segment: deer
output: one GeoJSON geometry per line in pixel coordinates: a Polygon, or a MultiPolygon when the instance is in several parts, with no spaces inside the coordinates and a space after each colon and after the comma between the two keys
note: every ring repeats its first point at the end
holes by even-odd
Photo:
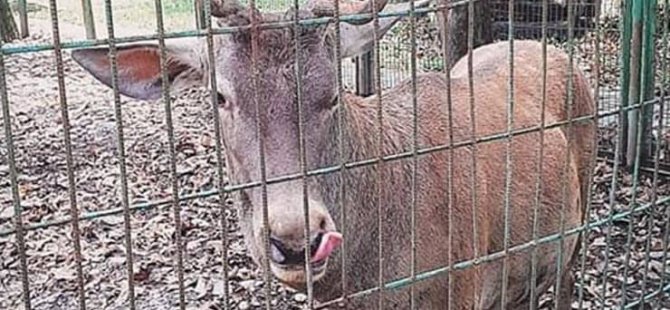
{"type": "MultiPolygon", "coordinates": [[[[410,78],[379,94],[363,97],[339,89],[336,69],[341,59],[362,53],[374,46],[372,15],[388,9],[386,0],[369,1],[339,0],[340,15],[365,14],[361,19],[340,21],[345,27],[331,23],[285,28],[258,28],[261,24],[334,16],[337,10],[332,0],[310,0],[305,7],[281,12],[262,12],[234,1],[213,1],[212,16],[218,27],[240,27],[238,32],[213,36],[214,63],[210,62],[205,40],[165,40],[165,68],[171,93],[202,85],[217,93],[221,136],[230,184],[242,184],[292,175],[304,176],[235,191],[233,199],[249,254],[260,267],[267,261],[272,276],[291,289],[306,290],[311,279],[315,301],[326,302],[400,279],[413,279],[418,274],[463,262],[478,261],[463,269],[454,268],[404,287],[384,290],[362,298],[344,298],[348,309],[409,309],[412,304],[418,309],[523,309],[558,282],[561,309],[569,309],[574,279],[570,271],[580,234],[564,235],[560,242],[542,243],[488,261],[480,258],[532,241],[534,236],[551,236],[584,224],[582,154],[592,147],[588,132],[594,124],[530,131],[505,139],[474,143],[479,138],[508,132],[508,41],[489,44],[473,51],[473,75],[468,75],[467,57],[460,60],[449,73],[417,72],[415,84],[410,78]],[[338,166],[335,173],[305,175],[303,172],[338,166]],[[342,164],[376,160],[371,164],[342,168],[342,164]],[[544,150],[543,162],[539,165],[539,146],[544,150]],[[570,136],[580,136],[580,142],[569,143],[570,136]],[[436,152],[422,152],[418,150],[442,147],[436,152]],[[536,198],[536,183],[539,178],[541,186],[536,198]],[[212,69],[217,82],[209,81],[212,69]],[[394,154],[410,155],[393,159],[394,154]]],[[[594,109],[589,86],[579,68],[570,71],[566,53],[548,47],[545,121],[549,124],[586,114],[594,109]],[[574,85],[574,105],[565,105],[569,84],[574,85]]],[[[513,130],[539,126],[542,114],[542,45],[533,41],[515,41],[513,130]]],[[[119,94],[149,102],[162,96],[161,51],[156,43],[135,43],[116,47],[119,94]]],[[[102,84],[113,86],[109,46],[72,50],[72,58],[102,84]]],[[[379,36],[391,27],[380,27],[379,36]]],[[[384,26],[397,20],[387,19],[384,26]]]]}

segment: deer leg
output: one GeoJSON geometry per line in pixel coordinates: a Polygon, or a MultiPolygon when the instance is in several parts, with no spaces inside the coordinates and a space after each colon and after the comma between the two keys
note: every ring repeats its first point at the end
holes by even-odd
{"type": "Polygon", "coordinates": [[[568,310],[572,309],[573,289],[575,283],[575,279],[573,274],[570,270],[566,270],[563,274],[561,280],[561,286],[560,291],[556,294],[556,298],[558,298],[559,306],[556,310],[568,310]]]}

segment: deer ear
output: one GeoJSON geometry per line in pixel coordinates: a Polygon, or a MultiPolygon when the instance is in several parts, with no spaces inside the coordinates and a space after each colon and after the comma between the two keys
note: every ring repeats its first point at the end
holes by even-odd
{"type": "MultiPolygon", "coordinates": [[[[340,23],[340,36],[341,58],[347,58],[356,56],[372,50],[374,46],[374,23],[370,22],[362,25],[354,25],[347,23],[340,23]]],[[[378,36],[381,37],[393,27],[397,22],[401,20],[403,16],[388,16],[379,19],[379,29],[378,36]]],[[[404,3],[388,4],[380,14],[384,14],[404,12],[410,9],[409,3],[405,2],[404,3]]],[[[422,8],[430,5],[431,0],[421,0],[415,2],[415,8],[422,8]]]]}
{"type": "MultiPolygon", "coordinates": [[[[162,78],[160,62],[160,51],[158,46],[150,44],[139,44],[119,47],[116,54],[118,78],[117,86],[120,93],[133,98],[145,100],[151,100],[160,98],[162,91],[162,78]]],[[[172,93],[185,88],[201,85],[204,81],[203,66],[199,63],[197,55],[190,49],[167,47],[166,71],[172,93]]],[[[97,79],[106,85],[112,88],[112,71],[108,48],[78,49],[72,52],[73,59],[97,79]]]]}

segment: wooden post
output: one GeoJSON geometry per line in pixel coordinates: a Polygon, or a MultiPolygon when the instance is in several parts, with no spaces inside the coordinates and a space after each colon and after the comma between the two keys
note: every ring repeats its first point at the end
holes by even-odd
{"type": "MultiPolygon", "coordinates": [[[[449,44],[449,54],[445,60],[451,68],[461,57],[467,54],[468,46],[468,23],[469,19],[468,8],[469,4],[463,5],[447,10],[441,11],[438,15],[438,23],[441,33],[440,40],[444,37],[445,30],[447,33],[447,40],[442,44],[449,44]]],[[[492,4],[488,1],[477,1],[473,3],[475,12],[474,21],[474,35],[473,42],[475,48],[485,44],[493,42],[493,34],[492,27],[493,23],[492,12],[492,4]]],[[[439,0],[440,4],[448,4],[450,0],[439,0]]]]}
{"type": "MultiPolygon", "coordinates": [[[[26,0],[19,0],[18,2],[20,26],[19,25],[20,31],[20,36],[21,38],[25,38],[29,36],[29,31],[27,17],[27,4],[26,0]]],[[[7,5],[7,10],[11,12],[11,11],[7,5]]],[[[11,17],[11,13],[9,13],[10,15],[11,17]]],[[[4,15],[3,18],[5,17],[4,15]]]]}
{"type": "Polygon", "coordinates": [[[356,93],[360,96],[371,96],[374,92],[374,87],[375,81],[373,81],[373,60],[374,58],[372,52],[368,52],[359,56],[355,58],[356,64],[356,93]]]}
{"type": "Polygon", "coordinates": [[[91,0],[82,0],[82,10],[87,39],[92,40],[96,39],[95,23],[92,10],[91,0]]]}
{"type": "Polygon", "coordinates": [[[204,29],[206,25],[205,20],[206,16],[204,16],[204,12],[205,12],[204,8],[204,4],[203,0],[195,0],[194,3],[195,9],[194,7],[196,22],[196,27],[199,29],[204,29]]]}
{"type": "Polygon", "coordinates": [[[18,34],[17,27],[10,8],[9,4],[7,0],[0,0],[0,39],[4,42],[10,42],[18,38],[18,34]]]}

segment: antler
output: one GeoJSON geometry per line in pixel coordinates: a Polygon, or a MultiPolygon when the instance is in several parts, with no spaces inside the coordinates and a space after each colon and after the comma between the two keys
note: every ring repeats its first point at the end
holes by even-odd
{"type": "Polygon", "coordinates": [[[238,0],[211,0],[211,16],[223,18],[229,16],[238,12],[245,8],[240,4],[238,0]]]}
{"type": "MultiPolygon", "coordinates": [[[[335,16],[335,1],[339,1],[339,9],[341,15],[351,15],[378,12],[382,11],[387,4],[389,0],[378,0],[374,1],[374,9],[373,6],[373,0],[358,1],[356,0],[310,0],[308,6],[315,15],[320,16],[335,16]]],[[[368,19],[346,21],[351,24],[365,24],[371,21],[372,17],[368,19]]]]}

